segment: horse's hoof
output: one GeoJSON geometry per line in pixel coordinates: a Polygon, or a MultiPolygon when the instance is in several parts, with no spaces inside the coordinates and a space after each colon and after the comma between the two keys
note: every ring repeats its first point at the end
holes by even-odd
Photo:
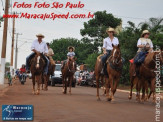
{"type": "Polygon", "coordinates": [[[35,91],[32,91],[32,94],[35,95],[35,91]]]}
{"type": "Polygon", "coordinates": [[[41,93],[37,92],[36,95],[39,95],[41,93]]]}
{"type": "Polygon", "coordinates": [[[66,94],[66,92],[63,92],[63,94],[66,94]]]}
{"type": "Polygon", "coordinates": [[[107,98],[107,101],[111,101],[112,99],[111,98],[107,98]]]}
{"type": "Polygon", "coordinates": [[[97,101],[101,101],[101,99],[99,98],[97,98],[97,101]]]}
{"type": "Polygon", "coordinates": [[[129,96],[128,99],[131,100],[132,98],[132,96],[129,96]]]}

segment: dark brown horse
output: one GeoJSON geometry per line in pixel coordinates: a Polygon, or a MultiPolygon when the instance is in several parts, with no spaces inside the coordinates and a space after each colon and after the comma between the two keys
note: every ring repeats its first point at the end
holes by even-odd
{"type": "MultiPolygon", "coordinates": [[[[96,97],[97,95],[97,100],[100,100],[99,91],[99,87],[100,83],[99,80],[101,80],[102,84],[103,87],[104,83],[104,76],[105,75],[101,74],[102,67],[102,63],[101,56],[103,56],[103,55],[102,53],[99,57],[98,55],[95,66],[95,70],[96,84],[97,89],[97,93],[96,97]]],[[[107,76],[106,78],[105,76],[105,80],[108,80],[107,76]]]]}
{"type": "Polygon", "coordinates": [[[48,72],[46,76],[46,80],[44,80],[44,75],[42,75],[42,90],[43,90],[47,91],[48,89],[48,82],[51,74],[52,75],[54,73],[55,67],[55,63],[53,63],[50,61],[49,60],[48,72]],[[44,88],[43,89],[43,84],[45,84],[44,88]]]}
{"type": "Polygon", "coordinates": [[[136,86],[137,94],[136,96],[138,101],[143,101],[145,101],[150,98],[150,97],[153,92],[153,101],[155,101],[155,90],[156,76],[155,69],[156,71],[155,65],[156,67],[156,57],[160,59],[160,63],[162,63],[163,61],[162,55],[161,51],[157,51],[153,52],[149,52],[149,53],[145,59],[144,63],[142,63],[139,69],[139,73],[135,76],[133,76],[132,71],[133,73],[132,69],[134,66],[134,64],[130,64],[130,77],[131,85],[131,89],[129,97],[130,100],[132,97],[132,90],[135,83],[136,86]],[[142,88],[142,96],[141,100],[140,99],[140,92],[142,88]],[[148,86],[150,86],[150,92],[148,96],[148,93],[148,86]],[[146,95],[145,97],[145,93],[146,91],[146,95]]]}
{"type": "Polygon", "coordinates": [[[112,100],[113,102],[114,100],[114,95],[116,91],[121,75],[122,71],[123,64],[121,56],[120,46],[119,44],[116,46],[112,45],[113,47],[113,51],[112,49],[111,56],[108,58],[107,63],[107,71],[109,76],[109,80],[107,80],[105,84],[106,84],[106,96],[108,101],[112,100]],[[109,95],[109,91],[111,87],[111,95],[109,95]]]}
{"type": "Polygon", "coordinates": [[[70,87],[69,92],[71,95],[71,88],[74,74],[76,70],[76,66],[75,59],[68,59],[68,61],[66,61],[66,62],[62,70],[61,69],[62,75],[63,89],[63,93],[66,94],[67,94],[67,87],[69,83],[69,89],[70,87]]]}
{"type": "MultiPolygon", "coordinates": [[[[39,53],[34,55],[36,56],[30,61],[30,66],[31,64],[30,70],[32,75],[33,89],[33,94],[35,94],[39,95],[40,93],[40,86],[42,79],[41,80],[44,69],[45,65],[45,62],[43,58],[43,54],[39,53]],[[37,83],[37,91],[35,91],[35,83],[37,83]]],[[[43,77],[45,81],[46,77],[46,76],[43,77]]]]}

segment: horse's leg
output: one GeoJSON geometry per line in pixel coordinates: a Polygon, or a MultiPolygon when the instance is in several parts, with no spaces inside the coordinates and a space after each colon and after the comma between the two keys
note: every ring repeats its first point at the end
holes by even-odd
{"type": "Polygon", "coordinates": [[[111,98],[109,94],[109,88],[110,90],[109,85],[112,89],[113,85],[112,87],[112,76],[110,74],[108,79],[108,77],[105,77],[105,83],[106,91],[106,95],[107,101],[111,101],[111,98]]]}
{"type": "Polygon", "coordinates": [[[62,79],[63,87],[63,91],[62,91],[64,95],[65,93],[65,77],[64,75],[62,79]]]}
{"type": "Polygon", "coordinates": [[[153,93],[153,102],[157,101],[156,100],[155,89],[155,83],[156,79],[154,79],[156,78],[152,79],[151,84],[151,90],[153,93]]]}
{"type": "Polygon", "coordinates": [[[146,93],[145,97],[145,101],[148,101],[148,80],[145,85],[146,93]]]}
{"type": "Polygon", "coordinates": [[[67,94],[67,87],[68,81],[66,80],[69,80],[66,76],[65,81],[65,94],[67,94]]]}
{"type": "Polygon", "coordinates": [[[69,93],[71,96],[71,90],[72,84],[73,76],[74,75],[70,76],[69,85],[69,93]]]}
{"type": "Polygon", "coordinates": [[[104,83],[104,76],[101,76],[101,81],[103,93],[103,97],[106,93],[106,91],[104,83]]]}
{"type": "Polygon", "coordinates": [[[99,93],[99,77],[101,76],[97,75],[96,76],[96,85],[97,89],[97,93],[96,97],[97,95],[97,100],[100,100],[99,93]]]}
{"type": "Polygon", "coordinates": [[[35,76],[32,75],[33,88],[33,89],[32,93],[35,94],[35,76]]]}
{"type": "Polygon", "coordinates": [[[41,75],[37,75],[36,77],[37,81],[37,90],[36,94],[39,95],[40,93],[40,85],[41,75]]]}
{"type": "Polygon", "coordinates": [[[147,82],[143,80],[141,84],[142,86],[142,98],[141,99],[143,103],[145,100],[145,82],[147,82]]]}
{"type": "Polygon", "coordinates": [[[49,75],[45,78],[47,78],[46,81],[46,90],[48,90],[48,84],[50,75],[49,75]]]}
{"type": "Polygon", "coordinates": [[[116,91],[117,87],[119,83],[120,77],[116,78],[115,80],[113,92],[113,98],[116,91]]]}
{"type": "Polygon", "coordinates": [[[44,75],[43,77],[44,81],[44,90],[47,91],[47,80],[48,82],[47,78],[48,80],[48,75],[44,75]]]}
{"type": "Polygon", "coordinates": [[[131,87],[130,92],[130,94],[128,98],[128,99],[132,99],[132,92],[134,84],[134,78],[131,74],[130,79],[131,85],[130,89],[131,87]]]}
{"type": "Polygon", "coordinates": [[[41,82],[42,86],[42,90],[44,90],[43,85],[45,81],[43,75],[42,76],[42,81],[41,82]]]}
{"type": "Polygon", "coordinates": [[[137,97],[136,99],[139,103],[140,101],[140,93],[141,87],[141,83],[140,79],[138,79],[137,86],[137,97]]]}

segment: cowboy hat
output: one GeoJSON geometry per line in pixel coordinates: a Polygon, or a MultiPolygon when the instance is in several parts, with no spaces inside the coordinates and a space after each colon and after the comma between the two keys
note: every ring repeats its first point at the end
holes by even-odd
{"type": "Polygon", "coordinates": [[[37,34],[36,37],[43,37],[44,39],[44,35],[40,34],[37,34]]]}
{"type": "Polygon", "coordinates": [[[72,49],[74,52],[75,50],[76,49],[72,46],[70,46],[69,45],[68,50],[72,49]]]}
{"type": "Polygon", "coordinates": [[[150,32],[148,30],[144,30],[141,35],[142,36],[145,34],[149,34],[150,32]]]}
{"type": "Polygon", "coordinates": [[[114,32],[115,34],[115,32],[114,28],[109,27],[109,28],[106,29],[106,32],[114,32]]]}

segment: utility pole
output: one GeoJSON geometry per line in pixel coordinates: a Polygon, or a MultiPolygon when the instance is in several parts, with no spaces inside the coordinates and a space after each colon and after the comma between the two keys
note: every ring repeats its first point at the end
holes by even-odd
{"type": "MultiPolygon", "coordinates": [[[[10,71],[12,74],[13,75],[14,75],[12,71],[13,69],[13,62],[14,48],[14,41],[15,27],[15,18],[13,18],[13,26],[12,35],[12,39],[11,52],[11,58],[10,71]]],[[[15,16],[15,13],[14,14],[15,16]]]]}
{"type": "Polygon", "coordinates": [[[18,35],[23,35],[19,33],[16,33],[16,43],[15,56],[15,69],[17,69],[17,65],[18,53],[18,45],[17,47],[18,39],[18,35]]]}
{"type": "MultiPolygon", "coordinates": [[[[3,38],[2,48],[1,57],[1,64],[0,79],[0,84],[4,84],[4,79],[5,69],[5,65],[6,61],[5,63],[6,55],[6,50],[7,38],[7,34],[8,22],[8,18],[6,18],[4,19],[4,23],[3,38]]],[[[6,0],[5,5],[5,15],[8,15],[9,4],[9,0],[6,0]]]]}

